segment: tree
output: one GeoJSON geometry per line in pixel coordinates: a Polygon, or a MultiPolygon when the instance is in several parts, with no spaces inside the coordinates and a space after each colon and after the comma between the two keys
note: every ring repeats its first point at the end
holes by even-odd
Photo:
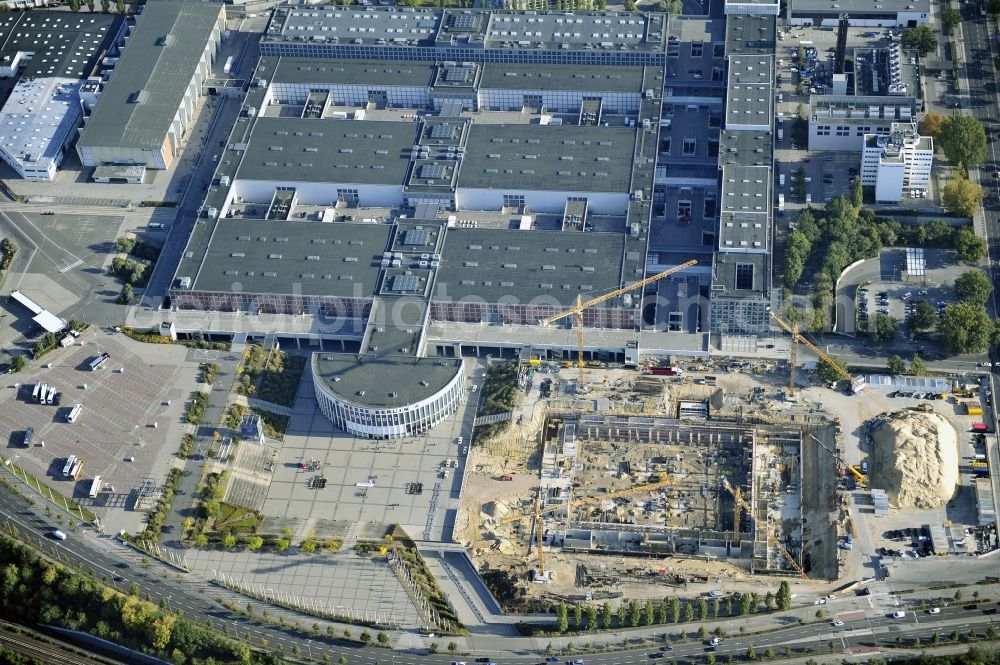
{"type": "Polygon", "coordinates": [[[123,0],[116,0],[116,12],[120,14],[125,14],[127,7],[127,3],[123,0]]]}
{"type": "Polygon", "coordinates": [[[746,652],[746,656],[747,660],[756,660],[757,656],[753,643],[750,643],[748,647],[746,652]]]}
{"type": "Polygon", "coordinates": [[[910,375],[919,376],[925,374],[925,364],[919,354],[915,354],[910,363],[909,372],[910,375]]]}
{"type": "Polygon", "coordinates": [[[678,597],[675,596],[670,599],[670,615],[672,623],[679,623],[681,616],[681,611],[680,602],[678,597]]]}
{"type": "Polygon", "coordinates": [[[612,627],[612,610],[609,602],[605,602],[602,609],[602,623],[603,627],[607,629],[612,627]]]}
{"type": "Polygon", "coordinates": [[[644,617],[645,625],[653,625],[655,619],[654,608],[653,603],[651,599],[647,599],[645,604],[644,613],[644,617]]]}
{"type": "Polygon", "coordinates": [[[705,638],[708,633],[707,629],[703,626],[699,626],[697,633],[699,638],[703,639],[704,638],[705,638]]]}
{"type": "Polygon", "coordinates": [[[598,611],[596,605],[590,605],[587,609],[587,629],[592,631],[597,629],[598,625],[598,611]]]}
{"type": "Polygon", "coordinates": [[[618,626],[620,627],[624,627],[626,618],[627,608],[626,603],[622,602],[618,607],[616,612],[617,616],[618,626]]]}
{"type": "Polygon", "coordinates": [[[990,279],[982,272],[978,270],[972,270],[964,273],[955,280],[954,287],[960,298],[964,301],[980,305],[985,305],[988,301],[993,289],[990,279]]]}
{"type": "Polygon", "coordinates": [[[982,188],[977,184],[965,178],[958,178],[950,181],[946,184],[942,193],[942,204],[950,213],[967,217],[972,217],[980,206],[984,195],[982,188]]]}
{"type": "Polygon", "coordinates": [[[905,372],[905,362],[898,354],[894,354],[887,359],[887,369],[890,374],[894,376],[904,374],[905,372]]]}
{"type": "Polygon", "coordinates": [[[962,22],[962,15],[957,11],[949,7],[945,7],[941,13],[941,19],[945,34],[951,34],[954,29],[962,22]]]}
{"type": "Polygon", "coordinates": [[[936,143],[951,163],[966,169],[977,166],[985,160],[987,147],[985,130],[982,124],[974,117],[967,115],[952,115],[942,121],[936,143]]]}
{"type": "Polygon", "coordinates": [[[125,236],[116,239],[115,244],[117,251],[124,254],[129,254],[133,249],[136,242],[135,238],[132,238],[125,236]]]}
{"type": "Polygon", "coordinates": [[[694,618],[694,610],[693,603],[689,601],[684,602],[684,622],[691,622],[694,618]]]}
{"type": "Polygon", "coordinates": [[[110,11],[111,1],[109,0],[101,0],[101,11],[104,13],[109,13],[110,11]]]}
{"type": "Polygon", "coordinates": [[[457,650],[458,646],[456,642],[454,641],[450,641],[447,646],[447,648],[450,652],[454,652],[457,650]]]}
{"type": "Polygon", "coordinates": [[[948,305],[941,317],[938,329],[948,351],[954,354],[980,353],[988,350],[994,331],[994,325],[984,307],[970,302],[961,302],[948,305]]]}
{"type": "Polygon", "coordinates": [[[937,320],[937,313],[933,305],[925,301],[921,301],[917,306],[912,316],[910,322],[912,328],[918,330],[926,330],[934,327],[937,320]]]}
{"type": "Polygon", "coordinates": [[[249,539],[247,546],[250,551],[256,551],[260,549],[263,545],[264,541],[262,537],[257,534],[249,539]]]}
{"type": "Polygon", "coordinates": [[[22,355],[17,355],[12,358],[11,365],[12,371],[15,373],[22,371],[26,365],[26,361],[22,355]]]}
{"type": "Polygon", "coordinates": [[[318,543],[315,539],[309,538],[302,541],[299,546],[299,550],[304,553],[308,554],[312,554],[318,549],[318,543]]]}
{"type": "Polygon", "coordinates": [[[819,620],[823,620],[825,617],[825,611],[821,608],[822,609],[818,609],[815,613],[815,617],[819,620]]]}
{"type": "Polygon", "coordinates": [[[775,602],[775,594],[769,590],[765,595],[764,599],[765,609],[770,610],[774,608],[775,602]]]}
{"type": "Polygon", "coordinates": [[[95,0],[86,0],[87,7],[90,12],[94,12],[95,10],[95,0]]]}
{"type": "Polygon", "coordinates": [[[221,544],[227,549],[233,549],[236,545],[236,537],[231,533],[225,535],[221,544]]]}
{"type": "Polygon", "coordinates": [[[574,605],[574,627],[576,630],[580,630],[582,626],[583,618],[583,606],[578,604],[574,605]]]}
{"type": "Polygon", "coordinates": [[[624,8],[626,11],[633,12],[637,10],[636,0],[624,0],[624,8]]]}
{"type": "Polygon", "coordinates": [[[712,602],[711,611],[711,618],[718,618],[720,611],[720,605],[721,605],[719,597],[714,597],[712,602]]]}
{"type": "Polygon", "coordinates": [[[706,657],[706,665],[716,665],[716,657],[714,653],[709,653],[706,657]]]}
{"type": "Polygon", "coordinates": [[[561,601],[557,608],[557,613],[556,628],[561,633],[568,631],[568,622],[567,607],[565,603],[561,601]]]}
{"type": "Polygon", "coordinates": [[[69,7],[72,12],[79,12],[80,8],[80,0],[69,0],[69,7]]]}
{"type": "Polygon", "coordinates": [[[745,616],[749,614],[751,610],[751,601],[750,594],[746,593],[741,593],[739,601],[739,616],[745,616]]]}
{"type": "Polygon", "coordinates": [[[986,254],[986,244],[984,240],[974,233],[971,229],[963,228],[956,234],[955,247],[960,259],[968,263],[975,263],[981,260],[986,254]]]}
{"type": "MultiPolygon", "coordinates": [[[[840,381],[847,372],[847,365],[838,359],[829,356],[828,358],[821,358],[817,364],[817,373],[820,379],[825,382],[833,382],[840,381]]],[[[741,615],[746,613],[741,611],[741,615]]],[[[749,598],[745,599],[749,602],[749,598]]]]}
{"type": "Polygon", "coordinates": [[[657,11],[673,14],[680,14],[683,6],[681,0],[659,0],[657,4],[657,11]]]}
{"type": "Polygon", "coordinates": [[[928,113],[919,124],[919,130],[921,135],[930,136],[936,139],[940,131],[942,123],[946,117],[939,114],[933,113],[928,113]]]}
{"type": "Polygon", "coordinates": [[[906,29],[901,38],[901,45],[906,49],[917,49],[922,57],[926,56],[937,48],[937,39],[929,25],[920,25],[915,27],[906,29]]]}
{"type": "Polygon", "coordinates": [[[376,636],[376,639],[379,644],[386,644],[389,642],[389,638],[387,634],[381,631],[379,631],[376,636]]]}
{"type": "Polygon", "coordinates": [[[708,604],[706,598],[703,597],[699,599],[697,613],[699,620],[707,618],[708,614],[708,604]]]}
{"type": "Polygon", "coordinates": [[[886,314],[878,313],[874,319],[874,324],[871,332],[873,340],[880,342],[892,340],[896,334],[896,324],[895,320],[886,314]]]}
{"type": "Polygon", "coordinates": [[[863,203],[863,188],[860,175],[853,178],[852,187],[852,203],[856,208],[860,208],[863,203]]]}
{"type": "Polygon", "coordinates": [[[791,607],[791,592],[789,583],[786,581],[782,581],[779,585],[779,587],[776,598],[777,606],[779,610],[786,611],[791,607]]]}
{"type": "Polygon", "coordinates": [[[126,305],[130,304],[134,298],[134,291],[132,286],[130,283],[126,283],[123,288],[118,299],[119,304],[126,305]]]}
{"type": "Polygon", "coordinates": [[[629,624],[633,627],[637,627],[641,621],[641,608],[638,602],[634,600],[629,602],[629,624]]]}

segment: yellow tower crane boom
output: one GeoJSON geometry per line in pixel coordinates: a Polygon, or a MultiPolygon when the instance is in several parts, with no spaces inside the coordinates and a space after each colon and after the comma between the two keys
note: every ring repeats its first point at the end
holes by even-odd
{"type": "Polygon", "coordinates": [[[773,543],[781,552],[786,559],[798,573],[802,577],[808,579],[808,576],[796,560],[791,554],[772,533],[768,525],[761,522],[754,513],[753,509],[743,496],[741,491],[731,485],[727,478],[723,477],[722,482],[725,488],[733,497],[735,502],[746,512],[757,529],[764,529],[768,542],[773,543]]]}
{"type": "Polygon", "coordinates": [[[583,311],[590,307],[600,304],[620,295],[642,288],[649,284],[656,282],[675,273],[697,264],[697,260],[693,259],[664,271],[584,302],[578,293],[575,305],[561,313],[542,320],[540,325],[549,325],[566,317],[574,316],[576,325],[578,346],[577,363],[579,370],[579,383],[578,388],[582,389],[584,381],[584,338],[583,311]]]}

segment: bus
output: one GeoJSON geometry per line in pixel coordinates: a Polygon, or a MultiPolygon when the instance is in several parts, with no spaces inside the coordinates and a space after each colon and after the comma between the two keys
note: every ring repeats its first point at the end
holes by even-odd
{"type": "Polygon", "coordinates": [[[74,464],[69,474],[69,477],[74,480],[78,480],[83,470],[84,462],[81,458],[78,458],[74,464]]]}
{"type": "Polygon", "coordinates": [[[62,475],[65,477],[69,477],[74,465],[77,461],[78,457],[75,455],[70,455],[67,459],[62,471],[62,475]]]}
{"type": "Polygon", "coordinates": [[[89,366],[91,371],[95,371],[99,369],[104,366],[110,358],[110,356],[107,352],[102,353],[92,360],[89,366]]]}
{"type": "Polygon", "coordinates": [[[39,396],[42,384],[40,382],[35,384],[32,394],[32,401],[39,401],[39,396]]]}
{"type": "Polygon", "coordinates": [[[67,416],[67,422],[71,423],[75,423],[79,416],[82,412],[82,404],[78,403],[73,406],[71,410],[67,416]]]}
{"type": "Polygon", "coordinates": [[[93,480],[90,487],[89,493],[89,497],[93,499],[97,497],[99,492],[101,488],[101,481],[102,479],[100,475],[97,475],[93,480]]]}
{"type": "Polygon", "coordinates": [[[43,383],[42,382],[37,401],[42,404],[45,404],[45,402],[48,390],[48,385],[43,383]]]}
{"type": "Polygon", "coordinates": [[[53,405],[55,400],[56,390],[54,386],[49,386],[49,387],[45,402],[48,405],[53,405]]]}
{"type": "Polygon", "coordinates": [[[27,427],[24,433],[22,443],[24,447],[30,447],[33,434],[33,427],[27,427]]]}

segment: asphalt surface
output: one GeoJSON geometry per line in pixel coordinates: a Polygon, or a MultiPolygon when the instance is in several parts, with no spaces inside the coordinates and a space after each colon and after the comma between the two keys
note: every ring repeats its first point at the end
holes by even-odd
{"type": "MultiPolygon", "coordinates": [[[[0,520],[16,527],[21,537],[33,542],[48,554],[87,571],[123,591],[135,585],[141,594],[165,603],[172,610],[183,609],[185,617],[201,622],[208,619],[250,643],[258,645],[265,639],[270,649],[280,645],[287,654],[295,645],[319,658],[326,654],[335,659],[343,655],[353,663],[383,662],[388,658],[399,664],[444,664],[454,662],[456,657],[446,654],[429,654],[426,649],[388,651],[329,639],[261,623],[225,609],[202,592],[215,588],[203,582],[182,583],[170,576],[162,576],[135,563],[111,537],[72,532],[66,541],[54,541],[48,535],[57,525],[40,510],[26,504],[6,487],[0,486],[0,520]]],[[[781,654],[787,645],[795,655],[832,641],[838,649],[867,648],[895,645],[897,635],[909,640],[919,636],[926,645],[936,631],[944,637],[954,629],[965,635],[974,625],[981,630],[989,622],[995,623],[996,614],[984,614],[984,610],[995,610],[993,601],[979,603],[975,609],[964,609],[972,606],[945,607],[938,615],[909,611],[904,619],[892,619],[886,615],[862,616],[857,611],[846,615],[843,627],[827,622],[800,624],[790,616],[788,628],[764,634],[729,637],[715,649],[716,657],[745,654],[751,641],[759,654],[770,647],[781,654]]],[[[661,653],[656,645],[641,649],[579,656],[593,665],[620,665],[650,661],[649,653],[661,653]]],[[[497,646],[490,660],[514,663],[542,662],[544,658],[540,651],[533,649],[499,655],[503,639],[482,639],[486,651],[480,651],[476,640],[477,654],[490,655],[490,648],[497,646]]],[[[688,658],[705,654],[708,646],[696,639],[676,644],[662,660],[688,658]]],[[[610,635],[593,634],[580,639],[611,641],[610,635]]],[[[561,657],[559,661],[574,661],[575,657],[561,657]]]]}

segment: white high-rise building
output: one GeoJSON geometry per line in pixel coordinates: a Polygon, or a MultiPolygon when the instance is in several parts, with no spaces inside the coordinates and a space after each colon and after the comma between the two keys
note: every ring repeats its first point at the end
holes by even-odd
{"type": "Polygon", "coordinates": [[[934,149],[932,137],[919,135],[916,123],[892,123],[889,135],[865,134],[864,139],[861,171],[862,185],[875,188],[875,200],[879,203],[897,203],[901,201],[904,191],[925,193],[930,180],[934,149]]]}

